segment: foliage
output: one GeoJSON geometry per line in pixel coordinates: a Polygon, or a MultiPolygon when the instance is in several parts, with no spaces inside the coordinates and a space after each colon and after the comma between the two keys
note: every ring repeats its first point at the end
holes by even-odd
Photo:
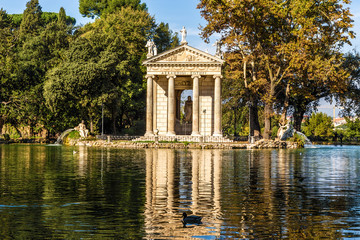
{"type": "MultiPolygon", "coordinates": [[[[234,84],[229,84],[231,92],[239,92],[243,103],[248,102],[257,107],[259,103],[264,106],[264,135],[266,139],[270,138],[271,128],[271,118],[273,117],[275,108],[283,112],[282,123],[283,124],[291,104],[295,104],[300,101],[291,101],[290,96],[298,95],[299,97],[310,98],[311,102],[335,92],[345,92],[347,81],[347,72],[340,68],[342,57],[339,48],[349,42],[349,38],[353,37],[353,33],[348,29],[352,26],[351,13],[340,3],[347,3],[347,0],[321,1],[310,0],[270,1],[266,0],[254,1],[222,1],[202,0],[198,6],[201,10],[201,14],[207,21],[207,25],[202,28],[202,36],[206,40],[215,33],[219,33],[221,37],[220,41],[228,48],[225,56],[228,66],[226,74],[234,84]],[[318,86],[324,86],[321,90],[321,94],[310,92],[318,86]]],[[[306,108],[310,103],[305,105],[306,108]]]]}
{"type": "Polygon", "coordinates": [[[117,124],[122,128],[143,114],[144,104],[142,97],[144,93],[143,87],[143,69],[141,64],[145,51],[146,37],[149,33],[153,25],[153,19],[147,12],[135,10],[127,7],[118,12],[106,15],[106,17],[96,20],[94,24],[89,24],[79,31],[79,37],[71,43],[69,49],[66,53],[64,61],[47,73],[47,80],[44,86],[44,95],[48,105],[55,115],[66,112],[70,116],[73,111],[66,111],[66,109],[76,108],[82,119],[90,119],[90,132],[94,131],[92,125],[96,126],[100,115],[101,105],[104,104],[106,111],[106,115],[112,118],[113,131],[116,132],[117,124]],[[73,106],[65,107],[70,101],[73,106]]]}
{"type": "Polygon", "coordinates": [[[100,0],[102,1],[96,0],[79,0],[79,10],[81,14],[85,17],[92,17],[90,18],[98,17],[102,16],[106,14],[110,14],[120,10],[121,8],[126,7],[130,7],[135,10],[145,11],[147,10],[146,5],[145,3],[141,3],[141,1],[139,0],[100,0]]]}
{"type": "Polygon", "coordinates": [[[154,42],[157,47],[158,53],[171,49],[179,45],[180,40],[179,39],[177,33],[174,34],[170,29],[168,23],[166,23],[160,22],[162,23],[158,24],[154,30],[153,36],[154,42]]]}
{"type": "Polygon", "coordinates": [[[299,148],[303,148],[306,142],[303,136],[300,135],[295,132],[293,137],[288,139],[288,141],[297,143],[298,147],[299,148]]]}
{"type": "Polygon", "coordinates": [[[66,136],[70,139],[79,139],[80,137],[80,133],[77,131],[72,131],[66,136]]]}
{"type": "Polygon", "coordinates": [[[345,118],[347,123],[345,125],[346,129],[345,131],[345,135],[348,139],[355,138],[360,138],[360,119],[358,118],[352,120],[349,118],[345,118]]]}
{"type": "MultiPolygon", "coordinates": [[[[45,25],[52,23],[50,22],[55,22],[57,21],[59,17],[59,13],[51,12],[42,12],[41,17],[41,18],[45,25]]],[[[23,18],[23,14],[10,14],[11,20],[14,25],[14,27],[19,28],[23,18]]],[[[66,16],[66,24],[75,26],[76,22],[76,19],[70,16],[66,16]]]]}
{"type": "Polygon", "coordinates": [[[302,128],[305,135],[313,139],[317,140],[324,139],[324,140],[329,139],[333,136],[334,132],[333,131],[333,127],[332,118],[324,113],[320,112],[318,113],[313,113],[309,119],[305,122],[302,128]]]}
{"type": "Polygon", "coordinates": [[[346,91],[340,92],[335,93],[334,96],[340,106],[344,107],[343,114],[349,116],[355,115],[360,117],[360,56],[359,52],[354,51],[349,53],[345,54],[345,60],[342,65],[342,68],[346,69],[350,74],[347,80],[348,82],[346,91]]]}

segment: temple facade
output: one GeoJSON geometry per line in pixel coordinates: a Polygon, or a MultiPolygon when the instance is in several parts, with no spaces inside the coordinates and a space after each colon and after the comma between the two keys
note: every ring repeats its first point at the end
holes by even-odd
{"type": "MultiPolygon", "coordinates": [[[[214,56],[210,54],[189,46],[183,37],[181,45],[170,50],[158,54],[151,49],[155,45],[149,41],[147,45],[149,50],[147,59],[143,63],[147,68],[146,129],[145,137],[160,136],[172,137],[177,136],[177,139],[195,141],[201,137],[207,136],[212,138],[207,138],[219,141],[223,139],[221,122],[222,114],[221,81],[222,77],[221,72],[223,61],[220,56],[214,56]],[[192,98],[188,96],[185,104],[181,104],[181,94],[186,90],[192,90],[192,98]]],[[[171,138],[162,138],[165,139],[173,139],[171,138]]]]}

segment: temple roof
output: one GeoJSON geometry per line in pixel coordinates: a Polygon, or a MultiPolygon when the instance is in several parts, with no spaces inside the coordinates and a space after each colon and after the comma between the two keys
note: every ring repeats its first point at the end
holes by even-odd
{"type": "Polygon", "coordinates": [[[224,61],[220,58],[190,46],[186,44],[181,45],[174,48],[163,52],[159,54],[146,59],[142,64],[146,66],[156,64],[156,65],[161,64],[177,64],[186,65],[191,64],[191,65],[195,64],[208,65],[208,64],[213,65],[222,65],[224,61]]]}

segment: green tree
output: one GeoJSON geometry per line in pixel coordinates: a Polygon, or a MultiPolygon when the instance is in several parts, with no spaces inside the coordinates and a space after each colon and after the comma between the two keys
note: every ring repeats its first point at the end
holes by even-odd
{"type": "Polygon", "coordinates": [[[11,73],[9,70],[9,66],[12,61],[14,36],[12,32],[12,24],[10,16],[9,16],[4,9],[0,9],[0,36],[1,34],[0,43],[0,82],[1,86],[0,91],[0,111],[1,115],[0,120],[0,130],[2,129],[3,125],[6,120],[6,116],[3,114],[6,107],[8,103],[9,96],[9,92],[11,91],[10,85],[11,81],[10,82],[11,73]]]}
{"type": "MultiPolygon", "coordinates": [[[[58,13],[52,12],[42,12],[41,17],[41,18],[44,23],[44,25],[46,25],[50,23],[56,21],[54,22],[58,21],[58,13]]],[[[10,14],[12,22],[15,28],[20,28],[21,23],[23,18],[23,14],[10,14]]],[[[66,24],[75,26],[76,22],[76,19],[70,16],[66,16],[66,24]]]]}
{"type": "Polygon", "coordinates": [[[42,13],[42,9],[40,5],[39,4],[38,0],[31,0],[26,4],[26,8],[24,11],[22,20],[20,26],[20,37],[25,38],[23,37],[33,36],[37,34],[40,30],[40,29],[43,25],[43,22],[41,17],[42,13]]]}
{"type": "Polygon", "coordinates": [[[360,118],[352,119],[346,117],[345,131],[345,135],[351,142],[351,138],[355,138],[358,140],[360,137],[360,118]]]}
{"type": "Polygon", "coordinates": [[[91,18],[103,16],[101,15],[106,14],[113,13],[124,7],[130,7],[134,9],[135,10],[147,10],[146,4],[141,2],[140,0],[86,0],[79,0],[79,10],[81,14],[85,17],[91,17],[91,18]]]}
{"type": "Polygon", "coordinates": [[[342,68],[350,74],[347,80],[348,82],[346,91],[338,92],[335,93],[334,96],[338,104],[344,108],[343,112],[345,116],[350,116],[354,115],[356,116],[360,116],[360,54],[355,51],[345,54],[345,59],[343,62],[342,68]]]}
{"type": "Polygon", "coordinates": [[[221,42],[227,46],[228,51],[232,54],[238,54],[240,59],[243,73],[239,81],[243,81],[249,95],[256,94],[264,106],[264,138],[270,138],[271,128],[271,118],[274,114],[274,108],[280,94],[284,93],[285,97],[281,104],[285,117],[289,104],[289,97],[295,83],[301,80],[324,82],[328,81],[328,76],[335,75],[341,54],[339,54],[339,47],[349,42],[348,38],[354,36],[349,30],[351,26],[350,11],[340,3],[348,3],[348,0],[320,1],[309,0],[273,1],[262,0],[258,1],[220,1],[202,0],[198,6],[201,10],[202,15],[208,23],[202,30],[202,36],[207,40],[213,33],[221,33],[221,42]],[[304,62],[310,74],[304,80],[298,77],[299,72],[303,69],[304,62]]]}
{"type": "Polygon", "coordinates": [[[168,23],[164,23],[162,22],[156,26],[153,35],[154,43],[156,44],[158,51],[158,53],[171,49],[179,45],[180,42],[177,33],[174,34],[170,29],[168,23]]]}
{"type": "Polygon", "coordinates": [[[99,19],[80,30],[78,38],[70,44],[64,61],[58,66],[49,71],[44,88],[44,95],[47,103],[55,114],[63,114],[64,110],[73,108],[78,109],[79,117],[89,121],[92,133],[100,116],[101,105],[104,104],[107,115],[111,118],[114,134],[118,127],[123,127],[127,124],[132,125],[135,119],[139,118],[143,112],[144,104],[142,97],[144,93],[143,79],[144,69],[141,63],[145,56],[145,44],[154,22],[153,18],[146,12],[128,7],[99,19]],[[74,104],[68,107],[69,103],[74,104]]]}
{"type": "Polygon", "coordinates": [[[13,24],[11,33],[12,33],[11,51],[7,56],[7,64],[6,68],[8,73],[2,84],[2,90],[6,91],[6,95],[4,95],[3,105],[1,109],[2,117],[6,122],[11,124],[15,127],[22,125],[30,126],[32,128],[38,124],[42,124],[50,130],[52,121],[51,113],[45,104],[43,96],[43,85],[47,71],[58,64],[62,59],[62,51],[66,49],[71,38],[72,25],[68,26],[64,9],[60,10],[60,14],[61,18],[57,19],[58,14],[56,14],[56,21],[46,21],[46,25],[39,17],[41,14],[41,8],[36,1],[29,1],[25,9],[19,31],[13,24]],[[19,39],[18,34],[21,36],[19,39]]]}
{"type": "Polygon", "coordinates": [[[324,113],[320,112],[318,113],[313,113],[309,119],[304,123],[303,130],[305,135],[313,139],[325,139],[327,140],[331,138],[333,134],[333,127],[332,118],[324,113]]]}

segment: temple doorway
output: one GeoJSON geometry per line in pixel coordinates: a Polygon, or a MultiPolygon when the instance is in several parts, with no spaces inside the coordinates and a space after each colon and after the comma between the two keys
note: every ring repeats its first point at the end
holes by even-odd
{"type": "Polygon", "coordinates": [[[177,97],[176,116],[176,122],[175,131],[177,135],[191,135],[192,131],[192,115],[193,109],[192,111],[193,105],[192,101],[193,97],[193,91],[188,89],[184,90],[179,90],[178,93],[177,97]]]}

